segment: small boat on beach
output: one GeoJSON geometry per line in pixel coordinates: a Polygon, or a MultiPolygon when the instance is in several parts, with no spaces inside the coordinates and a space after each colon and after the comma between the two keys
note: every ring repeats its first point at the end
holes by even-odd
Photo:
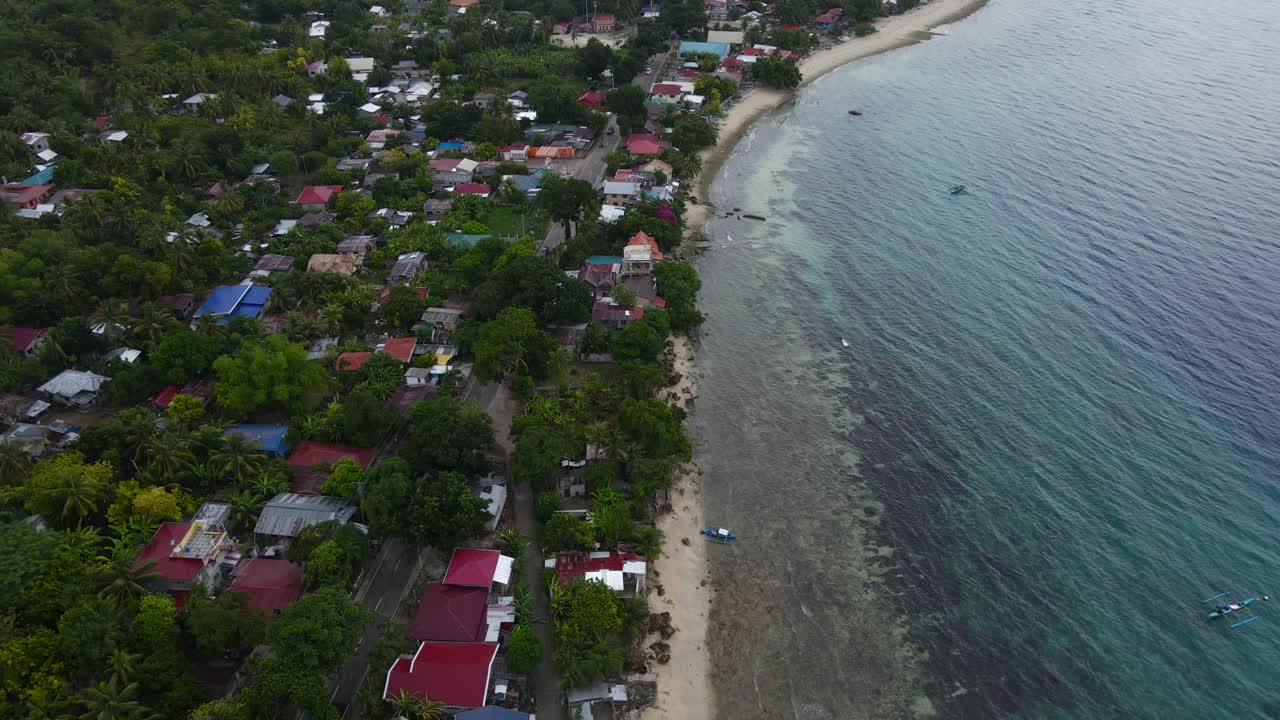
{"type": "Polygon", "coordinates": [[[708,527],[700,530],[701,534],[707,537],[710,541],[722,544],[727,544],[731,541],[736,539],[736,535],[727,529],[715,527],[708,527]]]}
{"type": "Polygon", "coordinates": [[[1229,626],[1231,630],[1261,619],[1251,614],[1247,607],[1257,599],[1253,597],[1238,600],[1233,593],[1224,592],[1202,601],[1206,604],[1212,604],[1213,608],[1207,615],[1207,620],[1213,620],[1231,615],[1237,615],[1229,626]]]}
{"type": "Polygon", "coordinates": [[[949,194],[953,195],[957,195],[962,194],[966,192],[966,186],[962,184],[958,184],[953,186],[948,190],[949,194]]]}

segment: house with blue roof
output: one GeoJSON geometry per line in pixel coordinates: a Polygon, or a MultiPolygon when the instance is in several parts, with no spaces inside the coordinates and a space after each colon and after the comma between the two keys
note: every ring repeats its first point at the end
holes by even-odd
{"type": "Polygon", "coordinates": [[[512,175],[504,177],[503,184],[508,181],[512,182],[520,192],[527,193],[531,190],[541,187],[547,172],[544,168],[540,168],[527,175],[512,175]]]}
{"type": "Polygon", "coordinates": [[[464,144],[461,142],[452,141],[450,142],[440,142],[437,146],[436,151],[462,150],[464,144]]]}
{"type": "Polygon", "coordinates": [[[224,436],[240,435],[250,442],[256,444],[263,452],[280,457],[285,457],[290,449],[285,438],[289,427],[281,424],[260,424],[240,423],[224,431],[224,436]]]}
{"type": "Polygon", "coordinates": [[[270,296],[272,288],[258,285],[235,285],[215,288],[195,314],[196,317],[211,315],[217,317],[217,324],[224,325],[238,317],[256,318],[261,314],[270,296]]]}
{"type": "Polygon", "coordinates": [[[723,59],[729,55],[729,43],[686,41],[682,41],[679,47],[679,55],[683,56],[695,54],[713,54],[723,59]]]}

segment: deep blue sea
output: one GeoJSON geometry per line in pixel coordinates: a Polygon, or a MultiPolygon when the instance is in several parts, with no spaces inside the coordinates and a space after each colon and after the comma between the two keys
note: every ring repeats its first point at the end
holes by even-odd
{"type": "Polygon", "coordinates": [[[739,532],[737,545],[712,547],[714,679],[720,718],[1278,718],[1280,714],[1280,601],[1256,604],[1261,621],[1236,631],[1204,620],[1201,600],[1220,591],[1280,594],[1280,5],[1274,0],[995,0],[938,38],[845,67],[801,90],[795,103],[761,120],[718,174],[711,196],[719,210],[701,266],[707,322],[697,355],[701,390],[694,415],[708,519],[739,532]],[[764,222],[724,216],[735,208],[768,217],[764,222]]]}

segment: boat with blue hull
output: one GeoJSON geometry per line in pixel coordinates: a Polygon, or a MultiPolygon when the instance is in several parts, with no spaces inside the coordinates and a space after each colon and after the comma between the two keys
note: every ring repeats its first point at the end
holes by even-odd
{"type": "Polygon", "coordinates": [[[700,533],[710,541],[722,544],[727,544],[731,541],[736,539],[736,534],[724,528],[711,527],[700,529],[700,533]]]}
{"type": "Polygon", "coordinates": [[[1233,593],[1224,592],[1204,600],[1203,604],[1212,604],[1213,608],[1207,615],[1207,621],[1232,616],[1229,628],[1234,629],[1251,623],[1260,619],[1252,614],[1248,607],[1257,599],[1253,597],[1238,599],[1233,593]]]}

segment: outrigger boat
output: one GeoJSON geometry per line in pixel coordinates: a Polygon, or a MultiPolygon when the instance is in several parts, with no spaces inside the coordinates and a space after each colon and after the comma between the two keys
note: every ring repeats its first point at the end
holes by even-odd
{"type": "Polygon", "coordinates": [[[1249,597],[1242,600],[1237,598],[1233,593],[1224,592],[1202,601],[1206,604],[1213,604],[1213,609],[1207,615],[1207,620],[1213,620],[1231,615],[1234,622],[1230,623],[1229,628],[1234,629],[1243,626],[1260,619],[1252,614],[1248,607],[1255,601],[1255,597],[1249,597]]]}
{"type": "Polygon", "coordinates": [[[701,534],[707,537],[710,541],[722,544],[727,544],[731,541],[736,539],[736,534],[724,528],[708,527],[700,530],[701,534]]]}
{"type": "Polygon", "coordinates": [[[953,195],[957,195],[962,194],[966,192],[966,186],[962,184],[958,184],[952,186],[949,190],[949,194],[953,195]]]}

